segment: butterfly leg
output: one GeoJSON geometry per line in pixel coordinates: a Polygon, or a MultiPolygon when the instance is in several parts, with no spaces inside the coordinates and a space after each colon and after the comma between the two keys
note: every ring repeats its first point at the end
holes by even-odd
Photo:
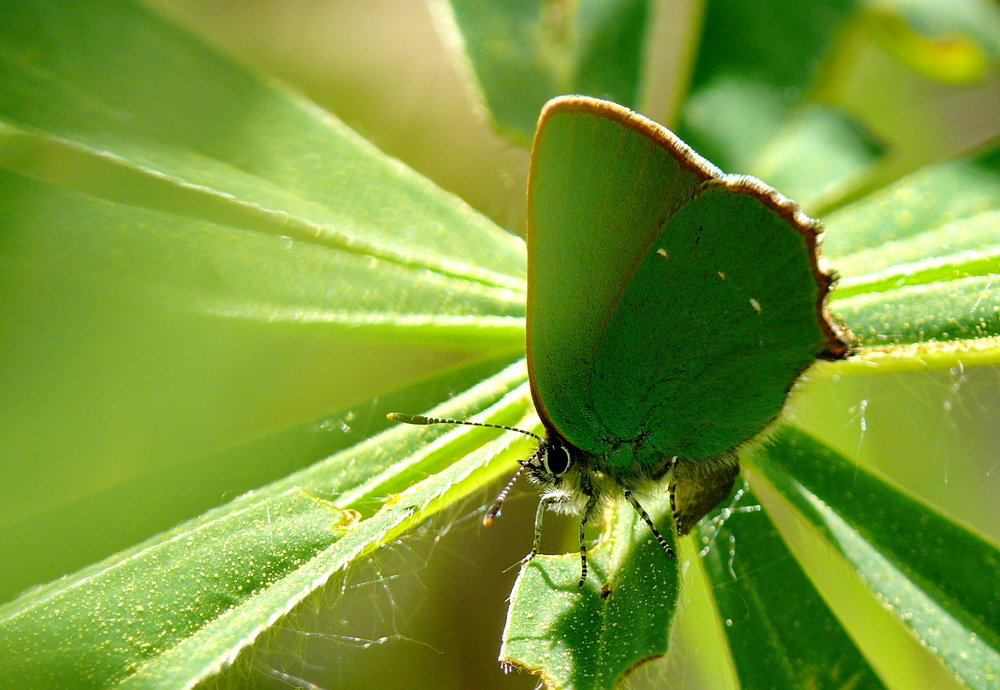
{"type": "Polygon", "coordinates": [[[666,540],[657,529],[648,514],[637,501],[630,490],[625,489],[624,493],[625,497],[640,516],[644,520],[655,537],[668,556],[672,558],[677,556],[666,540]]]}
{"type": "Polygon", "coordinates": [[[588,500],[582,513],[580,524],[580,530],[579,534],[580,542],[581,572],[581,576],[577,586],[581,588],[584,586],[588,572],[588,566],[586,554],[587,550],[585,535],[585,528],[590,519],[599,499],[595,493],[588,496],[588,500]]]}
{"type": "Polygon", "coordinates": [[[531,561],[539,551],[542,531],[542,524],[544,512],[550,505],[564,501],[565,497],[557,494],[555,495],[546,495],[541,498],[536,510],[533,545],[529,554],[522,559],[520,564],[524,565],[531,561]]]}

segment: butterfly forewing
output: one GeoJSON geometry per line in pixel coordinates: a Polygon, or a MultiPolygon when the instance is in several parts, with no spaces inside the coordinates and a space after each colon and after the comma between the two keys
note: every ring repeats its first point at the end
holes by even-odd
{"type": "Polygon", "coordinates": [[[529,181],[528,228],[528,329],[527,348],[535,403],[545,423],[579,448],[596,453],[605,451],[616,435],[605,424],[593,396],[592,377],[601,340],[619,300],[663,225],[714,169],[702,168],[686,158],[683,149],[652,145],[640,126],[647,121],[614,104],[580,98],[564,98],[551,102],[542,113],[535,139],[529,181]]]}

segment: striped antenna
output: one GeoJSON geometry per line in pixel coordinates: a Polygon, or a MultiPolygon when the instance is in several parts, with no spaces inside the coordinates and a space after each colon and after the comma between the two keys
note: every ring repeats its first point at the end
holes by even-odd
{"type": "MultiPolygon", "coordinates": [[[[400,413],[388,413],[387,418],[393,421],[415,425],[449,424],[485,427],[517,432],[534,438],[544,445],[544,439],[536,434],[514,427],[489,423],[483,423],[400,413]]],[[[528,461],[521,461],[521,465],[517,471],[484,515],[482,524],[488,528],[499,513],[503,503],[516,481],[523,472],[525,468],[539,453],[540,446],[528,461]]]]}
{"type": "Polygon", "coordinates": [[[390,420],[413,425],[422,425],[445,424],[475,426],[500,429],[517,432],[534,438],[540,442],[544,441],[541,437],[531,432],[514,427],[503,425],[433,417],[418,415],[412,415],[401,413],[390,413],[386,416],[390,420]]]}

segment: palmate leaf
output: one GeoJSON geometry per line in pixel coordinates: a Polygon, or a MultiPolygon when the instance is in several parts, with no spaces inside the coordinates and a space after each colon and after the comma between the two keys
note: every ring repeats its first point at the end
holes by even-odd
{"type": "Polygon", "coordinates": [[[507,469],[491,462],[515,436],[461,467],[452,463],[483,443],[444,439],[390,426],[384,415],[391,409],[424,409],[486,379],[440,412],[464,417],[495,404],[498,421],[518,422],[527,410],[523,365],[516,363],[523,338],[523,243],[374,148],[325,113],[265,83],[140,5],[57,2],[6,6],[0,13],[0,225],[0,295],[2,366],[3,577],[0,616],[0,675],[9,683],[39,687],[103,687],[116,683],[182,687],[210,677],[331,576],[507,469]],[[399,382],[391,352],[437,369],[475,358],[459,369],[390,394],[375,394],[399,382]],[[15,598],[17,591],[91,563],[95,564],[15,598]],[[217,509],[220,500],[283,478],[217,509]]]}
{"type": "MultiPolygon", "coordinates": [[[[526,452],[518,437],[504,436],[486,445],[476,435],[496,436],[496,432],[464,428],[423,435],[413,428],[395,426],[257,492],[250,493],[78,573],[32,591],[0,608],[0,665],[5,677],[36,687],[104,687],[118,683],[152,687],[184,687],[217,674],[282,615],[336,573],[468,493],[476,491],[507,469],[502,460],[526,452]],[[520,446],[513,451],[507,449],[512,440],[520,446]]],[[[484,408],[489,421],[517,422],[528,407],[523,364],[515,363],[437,409],[440,414],[470,416],[484,408]]],[[[421,391],[448,386],[498,367],[496,361],[448,375],[440,383],[420,386],[421,391]]],[[[416,402],[413,391],[392,403],[416,402]]]]}
{"type": "MultiPolygon", "coordinates": [[[[518,424],[532,419],[519,350],[523,334],[523,246],[315,109],[265,84],[147,11],[132,5],[54,2],[8,7],[0,24],[0,167],[3,171],[0,309],[19,328],[0,330],[9,367],[3,370],[5,524],[0,544],[8,553],[40,553],[54,540],[57,559],[35,570],[8,569],[5,594],[92,562],[96,564],[0,607],[0,675],[22,685],[186,685],[212,678],[333,574],[508,471],[529,449],[520,439],[472,429],[391,428],[379,417],[391,410],[423,411],[468,388],[434,413],[518,424]],[[494,350],[502,354],[385,395],[399,377],[385,353],[402,348],[427,368],[494,350]],[[91,519],[114,523],[114,535],[88,551],[65,548],[89,530],[91,519]],[[153,446],[167,462],[115,475],[103,461],[149,456],[153,446]],[[370,416],[356,440],[322,432],[370,416]],[[338,398],[311,395],[351,380],[362,386],[338,398]],[[265,487],[211,511],[225,492],[265,487]],[[198,500],[157,502],[171,491],[198,500]]],[[[989,184],[946,181],[974,164],[992,172],[991,154],[926,169],[888,189],[901,192],[893,213],[889,196],[839,197],[862,185],[883,150],[834,110],[797,108],[780,102],[778,135],[745,150],[750,171],[795,181],[810,210],[829,208],[827,254],[845,275],[843,298],[832,306],[862,337],[859,356],[840,370],[996,361],[996,325],[987,317],[998,300],[991,267],[989,184]],[[968,205],[922,214],[914,225],[899,207],[911,195],[968,205]],[[815,151],[831,168],[808,179],[788,167],[801,151],[815,151]],[[969,241],[936,268],[935,232],[954,232],[969,241]],[[876,248],[896,225],[899,251],[887,251],[877,269],[852,252],[876,248]],[[920,331],[908,315],[925,303],[939,325],[920,331]],[[893,223],[878,215],[886,198],[893,223]]],[[[983,587],[995,548],[877,479],[864,479],[892,508],[897,531],[911,509],[944,541],[918,564],[886,534],[871,530],[864,505],[842,504],[846,465],[799,431],[787,429],[749,459],[770,519],[784,528],[766,488],[790,501],[863,575],[877,597],[901,597],[896,611],[954,679],[988,688],[997,627],[993,609],[948,587],[946,565],[964,545],[977,559],[956,586],[983,587]],[[799,458],[834,458],[839,474],[831,480],[796,478],[799,458]],[[912,602],[922,602],[933,617],[910,617],[912,602]]],[[[676,574],[629,509],[611,511],[595,561],[611,591],[575,591],[577,555],[537,560],[521,573],[503,648],[511,663],[540,672],[555,686],[607,687],[644,659],[664,653],[677,590],[676,574]]],[[[824,658],[773,636],[767,657],[738,654],[745,635],[729,645],[737,677],[794,685],[800,680],[869,682],[871,670],[838,629],[836,647],[824,658]],[[840,664],[834,677],[803,667],[833,659],[840,664]],[[773,659],[783,659],[791,673],[767,675],[773,659]]],[[[747,576],[744,561],[712,565],[710,550],[705,569],[716,585],[730,588],[735,571],[750,589],[772,595],[791,580],[809,586],[787,558],[769,581],[766,567],[747,576]]],[[[803,614],[762,605],[749,622],[762,625],[812,616],[818,630],[836,630],[834,619],[811,593],[803,614]]],[[[788,553],[769,528],[738,523],[750,513],[722,523],[741,543],[758,537],[762,555],[788,553]]],[[[815,33],[794,33],[794,49],[826,50],[815,33]]],[[[717,162],[737,159],[721,142],[717,162]]]]}
{"type": "Polygon", "coordinates": [[[519,351],[523,337],[523,243],[373,147],[324,112],[262,81],[140,5],[117,2],[111,12],[86,1],[5,5],[0,26],[0,156],[4,188],[0,240],[0,313],[15,327],[0,330],[4,359],[0,432],[3,450],[1,554],[16,565],[24,552],[36,554],[31,562],[2,569],[2,598],[125,548],[219,503],[219,497],[255,488],[324,456],[287,456],[279,466],[243,461],[237,477],[201,460],[258,437],[299,425],[398,385],[420,367],[439,368],[486,351],[519,351]],[[162,493],[163,476],[183,477],[198,490],[162,493]]]}
{"type": "MultiPolygon", "coordinates": [[[[796,128],[797,107],[809,102],[811,93],[821,75],[839,33],[860,11],[859,3],[822,0],[803,9],[786,0],[753,3],[705,2],[699,50],[691,73],[689,90],[684,98],[676,127],[678,135],[704,156],[726,171],[760,174],[766,181],[781,184],[766,173],[777,166],[768,162],[765,153],[772,144],[789,136],[786,127],[796,128]],[[725,112],[741,114],[738,118],[724,118],[725,112]],[[756,27],[752,32],[743,29],[748,26],[756,27]]],[[[821,145],[826,154],[828,145],[821,145]]]]}

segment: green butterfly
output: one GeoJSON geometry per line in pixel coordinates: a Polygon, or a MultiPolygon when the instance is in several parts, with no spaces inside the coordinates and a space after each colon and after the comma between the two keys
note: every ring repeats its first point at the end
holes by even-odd
{"type": "MultiPolygon", "coordinates": [[[[761,436],[780,414],[791,387],[815,360],[847,357],[849,334],[830,319],[824,305],[833,277],[822,268],[817,250],[819,226],[793,203],[754,177],[724,174],[665,128],[615,103],[577,96],[556,97],[543,108],[534,140],[528,189],[528,259],[527,356],[532,397],[545,429],[544,438],[515,428],[540,442],[485,515],[484,524],[490,524],[517,477],[523,473],[544,488],[537,512],[533,547],[524,562],[537,554],[544,510],[552,509],[580,514],[581,588],[587,578],[585,527],[605,503],[624,497],[640,515],[669,555],[674,554],[638,500],[642,495],[668,485],[677,529],[682,536],[730,493],[739,470],[739,449],[761,436]]],[[[416,424],[471,422],[395,414],[390,418],[416,424]]]]}

